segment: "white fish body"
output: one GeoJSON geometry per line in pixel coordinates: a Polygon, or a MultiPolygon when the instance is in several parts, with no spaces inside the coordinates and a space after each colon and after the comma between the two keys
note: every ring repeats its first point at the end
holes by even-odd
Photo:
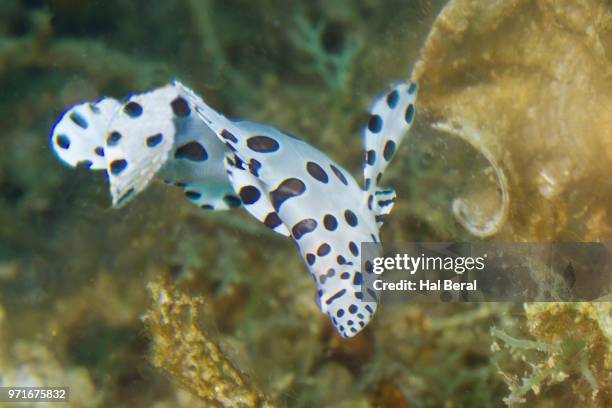
{"type": "Polygon", "coordinates": [[[329,316],[339,333],[344,337],[352,337],[366,326],[375,312],[377,305],[377,295],[372,288],[363,288],[363,273],[372,273],[361,269],[361,242],[379,243],[379,227],[382,223],[382,216],[389,212],[395,200],[395,191],[378,187],[383,172],[400,142],[413,124],[417,86],[410,84],[399,84],[372,105],[370,120],[364,134],[366,150],[369,154],[364,165],[365,189],[361,189],[350,174],[326,155],[305,142],[267,126],[245,121],[232,121],[219,114],[188,90],[200,116],[229,148],[226,161],[233,188],[243,201],[246,210],[269,227],[277,229],[282,224],[296,243],[317,285],[320,310],[329,316]],[[380,155],[380,161],[372,160],[372,155],[380,155]]]}
{"type": "Polygon", "coordinates": [[[416,84],[398,84],[374,102],[365,132],[364,187],[360,187],[350,174],[328,156],[305,142],[268,126],[246,121],[232,121],[212,109],[201,98],[177,81],[166,86],[147,93],[133,96],[122,104],[108,97],[98,102],[76,105],[63,115],[52,131],[51,144],[60,159],[73,167],[82,162],[93,169],[107,169],[114,206],[120,206],[146,188],[154,176],[181,187],[190,200],[201,207],[216,210],[241,206],[271,229],[294,240],[317,286],[317,299],[321,311],[329,316],[341,336],[352,337],[367,325],[377,308],[377,295],[373,289],[364,288],[361,267],[361,242],[380,243],[379,228],[395,202],[395,191],[378,187],[384,171],[401,141],[412,125],[415,111],[416,84]]]}

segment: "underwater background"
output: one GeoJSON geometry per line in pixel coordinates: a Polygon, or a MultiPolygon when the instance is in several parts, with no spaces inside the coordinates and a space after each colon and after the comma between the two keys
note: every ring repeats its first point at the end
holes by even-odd
{"type": "Polygon", "coordinates": [[[49,148],[49,131],[62,112],[73,104],[107,95],[120,98],[180,79],[226,115],[266,123],[295,135],[326,152],[354,175],[359,175],[363,157],[361,131],[370,102],[392,82],[414,79],[420,84],[416,125],[400,147],[382,183],[396,188],[399,200],[382,230],[382,242],[497,240],[501,242],[612,242],[612,3],[607,0],[526,0],[482,1],[370,0],[300,1],[190,0],[146,1],[0,0],[0,385],[70,386],[72,407],[193,407],[204,406],[383,407],[612,406],[612,303],[475,303],[382,305],[371,324],[355,339],[342,340],[315,304],[311,279],[290,241],[266,229],[244,211],[205,212],[186,201],[180,191],[157,183],[120,211],[111,209],[105,175],[62,167],[49,148]]]}

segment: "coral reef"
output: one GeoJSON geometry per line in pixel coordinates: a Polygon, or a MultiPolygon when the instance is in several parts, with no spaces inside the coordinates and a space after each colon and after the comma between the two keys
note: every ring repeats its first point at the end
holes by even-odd
{"type": "Polygon", "coordinates": [[[605,0],[574,1],[516,0],[501,2],[486,2],[467,0],[452,0],[443,10],[434,25],[413,72],[413,78],[421,83],[420,106],[431,118],[481,152],[498,174],[497,180],[487,183],[488,175],[482,173],[483,187],[473,191],[452,206],[458,221],[479,237],[494,235],[498,239],[521,241],[607,241],[612,237],[612,188],[609,175],[609,165],[612,161],[612,117],[608,108],[612,103],[612,10],[605,0]],[[501,216],[494,211],[508,212],[508,204],[511,217],[501,216]]]}
{"type": "Polygon", "coordinates": [[[510,389],[510,395],[503,400],[510,406],[528,402],[530,406],[545,405],[547,401],[552,401],[559,406],[570,406],[578,404],[582,406],[607,407],[612,403],[612,381],[610,374],[612,367],[612,303],[608,302],[575,304],[569,303],[534,303],[525,305],[527,330],[536,340],[525,340],[515,338],[498,329],[493,329],[492,333],[498,340],[493,346],[494,351],[501,352],[500,343],[508,350],[513,360],[521,362],[524,367],[515,367],[509,371],[504,370],[504,363],[500,363],[503,375],[510,389]]]}
{"type": "Polygon", "coordinates": [[[191,297],[161,283],[151,283],[149,287],[153,300],[153,308],[143,317],[153,337],[151,362],[157,367],[168,372],[173,379],[212,405],[223,407],[271,407],[276,406],[268,401],[265,396],[222,350],[220,346],[208,334],[202,322],[202,314],[205,301],[199,297],[191,297]]]}

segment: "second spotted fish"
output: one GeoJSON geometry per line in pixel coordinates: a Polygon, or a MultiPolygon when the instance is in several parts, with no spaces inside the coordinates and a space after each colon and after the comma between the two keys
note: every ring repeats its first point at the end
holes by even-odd
{"type": "Polygon", "coordinates": [[[375,100],[370,110],[370,118],[364,130],[364,182],[360,186],[349,173],[327,155],[303,141],[266,125],[245,121],[231,120],[218,113],[193,92],[178,82],[151,92],[134,96],[122,104],[109,98],[93,103],[80,104],[68,110],[52,130],[51,145],[61,160],[72,166],[81,164],[94,169],[105,169],[108,175],[114,204],[121,205],[141,191],[156,177],[183,188],[188,198],[205,209],[221,209],[242,206],[253,216],[271,229],[294,240],[317,286],[316,298],[321,311],[327,314],[341,336],[352,337],[366,326],[377,309],[377,294],[365,285],[360,256],[361,244],[367,242],[380,243],[379,228],[395,202],[395,191],[380,186],[382,175],[402,139],[408,132],[414,120],[417,88],[413,83],[400,83],[375,100]]]}

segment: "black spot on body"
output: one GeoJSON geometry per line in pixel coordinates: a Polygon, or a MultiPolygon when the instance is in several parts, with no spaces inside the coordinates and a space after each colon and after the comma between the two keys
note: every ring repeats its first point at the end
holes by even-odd
{"type": "Polygon", "coordinates": [[[268,213],[264,221],[264,224],[268,227],[272,229],[273,229],[279,226],[282,222],[279,217],[277,213],[273,212],[269,212],[271,213],[268,213]]]}
{"type": "Polygon", "coordinates": [[[127,114],[128,116],[132,118],[136,118],[142,115],[143,111],[143,109],[141,105],[136,102],[132,101],[123,106],[123,112],[127,114]]]}
{"type": "Polygon", "coordinates": [[[351,304],[348,309],[348,310],[351,314],[355,314],[357,312],[358,308],[355,304],[351,304]]]}
{"type": "Polygon", "coordinates": [[[337,310],[336,315],[339,319],[340,318],[345,314],[344,309],[341,308],[337,310]]]}
{"type": "Polygon", "coordinates": [[[408,124],[412,123],[414,116],[414,105],[410,103],[406,110],[405,115],[405,119],[408,124]]]}
{"type": "Polygon", "coordinates": [[[240,189],[239,194],[239,195],[241,199],[244,204],[252,204],[259,200],[261,196],[260,190],[255,187],[256,186],[252,186],[248,185],[250,186],[245,186],[240,189]]]}
{"type": "Polygon", "coordinates": [[[369,165],[374,165],[376,158],[376,152],[373,150],[368,150],[366,153],[366,163],[369,165]]]}
{"type": "Polygon", "coordinates": [[[373,133],[377,133],[381,131],[382,129],[383,123],[382,119],[379,115],[375,114],[372,114],[370,118],[367,125],[369,130],[373,133]]]}
{"type": "Polygon", "coordinates": [[[306,255],[306,260],[308,265],[312,266],[315,262],[316,258],[314,254],[308,253],[306,255]]]}
{"type": "Polygon", "coordinates": [[[358,224],[358,220],[356,215],[350,210],[346,209],[348,210],[345,210],[344,214],[346,222],[352,227],[354,227],[358,224]]]}
{"type": "Polygon", "coordinates": [[[370,178],[366,178],[365,183],[365,190],[369,190],[371,186],[371,180],[370,178]]]}
{"type": "Polygon", "coordinates": [[[83,161],[79,161],[76,166],[78,168],[86,169],[90,169],[93,164],[92,161],[88,160],[81,160],[83,161]]]}
{"type": "Polygon", "coordinates": [[[146,140],[146,145],[149,147],[154,147],[158,145],[162,142],[163,138],[163,135],[160,133],[157,134],[152,136],[149,136],[146,140]]]}
{"type": "Polygon", "coordinates": [[[270,137],[261,135],[259,136],[253,136],[247,139],[247,146],[252,150],[259,153],[271,153],[276,151],[279,149],[279,145],[277,141],[270,137]]]}
{"type": "Polygon", "coordinates": [[[116,146],[120,140],[121,140],[122,136],[119,132],[115,131],[113,131],[107,136],[106,143],[109,146],[116,146]]]}
{"type": "Polygon", "coordinates": [[[324,243],[320,245],[317,250],[317,255],[321,257],[324,256],[328,255],[330,253],[331,249],[330,245],[326,243],[324,243]]]}
{"type": "Polygon", "coordinates": [[[87,129],[88,128],[88,124],[84,117],[79,114],[78,112],[74,111],[69,116],[72,122],[83,129],[87,129]]]}
{"type": "Polygon", "coordinates": [[[373,198],[374,198],[373,195],[370,195],[368,198],[368,206],[369,210],[372,210],[373,198]]]}
{"type": "Polygon", "coordinates": [[[117,201],[116,205],[119,206],[126,202],[133,194],[134,192],[134,188],[131,188],[123,194],[117,201]]]}
{"type": "Polygon", "coordinates": [[[94,153],[99,156],[102,157],[104,157],[105,153],[103,148],[99,146],[94,149],[94,153]]]}
{"type": "Polygon", "coordinates": [[[177,148],[173,156],[177,159],[184,159],[193,161],[200,162],[207,160],[208,155],[204,147],[199,143],[195,141],[191,141],[177,148]]]}
{"type": "Polygon", "coordinates": [[[62,134],[61,134],[56,137],[56,144],[61,148],[66,150],[67,149],[70,147],[70,140],[66,135],[62,134]]]}
{"type": "Polygon", "coordinates": [[[344,185],[348,185],[348,182],[346,178],[342,172],[335,166],[332,164],[331,163],[330,167],[336,176],[344,185]]]}
{"type": "Polygon", "coordinates": [[[221,136],[225,139],[230,141],[236,143],[238,140],[232,133],[224,129],[221,132],[221,136]]]}
{"type": "Polygon", "coordinates": [[[251,159],[249,163],[249,169],[250,173],[257,177],[259,176],[259,169],[261,168],[261,164],[258,160],[254,159],[251,159]]]}
{"type": "Polygon", "coordinates": [[[389,108],[393,109],[396,107],[399,100],[399,94],[397,90],[394,90],[388,94],[386,100],[387,104],[389,108]]]}
{"type": "Polygon", "coordinates": [[[350,273],[348,272],[343,272],[340,276],[340,278],[344,280],[348,280],[350,277],[350,273]]]}
{"type": "Polygon", "coordinates": [[[356,244],[352,241],[349,244],[349,249],[351,253],[355,256],[358,256],[359,254],[359,250],[356,244]]]}
{"type": "Polygon", "coordinates": [[[387,141],[384,147],[383,155],[386,161],[390,161],[394,153],[395,153],[396,145],[393,141],[389,140],[390,141],[387,141]]]}
{"type": "Polygon", "coordinates": [[[385,207],[389,205],[394,203],[396,201],[393,199],[389,199],[391,200],[379,200],[378,202],[378,206],[381,207],[385,207]]]}
{"type": "Polygon", "coordinates": [[[94,104],[93,103],[89,103],[88,105],[90,109],[93,113],[98,114],[100,113],[100,109],[94,104]]]}
{"type": "Polygon", "coordinates": [[[116,175],[120,174],[123,170],[124,171],[128,164],[126,160],[122,159],[117,159],[119,160],[115,160],[110,163],[110,170],[111,174],[116,175]]]}
{"type": "Polygon", "coordinates": [[[417,84],[415,83],[411,83],[410,88],[409,86],[408,93],[410,94],[414,94],[416,92],[417,88],[417,84]]]}
{"type": "Polygon", "coordinates": [[[201,198],[202,197],[201,193],[194,191],[187,191],[184,193],[186,197],[192,200],[197,200],[201,198]]]}
{"type": "Polygon", "coordinates": [[[269,193],[270,199],[274,209],[278,212],[280,207],[286,200],[303,194],[306,189],[305,184],[300,180],[296,178],[288,178],[281,182],[276,189],[269,193]]]}
{"type": "Polygon", "coordinates": [[[341,297],[346,293],[346,289],[342,289],[326,300],[326,304],[329,305],[341,297]]]}
{"type": "Polygon", "coordinates": [[[315,230],[317,226],[316,220],[310,218],[308,219],[304,219],[295,224],[292,229],[292,234],[296,240],[299,240],[302,236],[315,230]]]}
{"type": "Polygon", "coordinates": [[[181,97],[178,97],[172,101],[171,104],[172,109],[175,115],[179,117],[184,117],[188,116],[191,112],[189,105],[185,99],[181,97]]]}
{"type": "Polygon", "coordinates": [[[342,255],[338,255],[337,258],[337,262],[339,265],[343,265],[346,264],[346,260],[342,255]]]}
{"type": "Polygon", "coordinates": [[[237,197],[233,195],[226,195],[223,197],[223,201],[227,204],[229,208],[237,208],[241,206],[241,200],[237,197]]]}
{"type": "Polygon", "coordinates": [[[328,231],[334,231],[337,227],[338,224],[336,219],[333,215],[329,214],[328,214],[324,216],[323,223],[325,227],[328,231]]]}
{"type": "Polygon", "coordinates": [[[357,272],[354,276],[353,280],[353,284],[356,285],[361,285],[362,283],[362,274],[359,272],[357,272]]]}
{"type": "Polygon", "coordinates": [[[234,166],[239,169],[244,170],[244,163],[239,157],[234,155],[234,166]]]}
{"type": "Polygon", "coordinates": [[[328,183],[329,179],[328,175],[327,174],[323,169],[323,168],[316,163],[309,161],[306,166],[307,172],[314,178],[319,181],[323,183],[328,183]]]}
{"type": "Polygon", "coordinates": [[[204,204],[199,207],[206,210],[214,210],[214,207],[212,205],[208,204],[204,204]]]}

